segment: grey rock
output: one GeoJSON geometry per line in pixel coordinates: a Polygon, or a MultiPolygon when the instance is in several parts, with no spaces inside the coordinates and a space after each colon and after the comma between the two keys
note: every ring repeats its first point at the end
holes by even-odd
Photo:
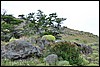
{"type": "Polygon", "coordinates": [[[38,39],[37,44],[41,49],[42,50],[46,49],[44,48],[47,47],[49,46],[51,42],[47,40],[39,40],[38,39]]]}
{"type": "Polygon", "coordinates": [[[20,58],[20,54],[16,53],[17,52],[8,51],[6,55],[7,58],[10,59],[15,59],[13,60],[20,58]]]}
{"type": "Polygon", "coordinates": [[[93,50],[91,47],[84,44],[79,44],[75,42],[73,43],[75,44],[83,50],[80,50],[80,52],[86,55],[90,54],[94,51],[93,50]]]}
{"type": "Polygon", "coordinates": [[[37,47],[32,45],[32,44],[24,40],[18,40],[11,42],[4,46],[2,46],[1,53],[1,58],[6,58],[15,60],[13,59],[18,59],[25,58],[33,56],[31,55],[33,54],[38,57],[40,57],[42,53],[41,52],[40,48],[37,47]]]}
{"type": "Polygon", "coordinates": [[[93,50],[90,46],[82,45],[82,53],[86,55],[93,53],[93,50]]]}
{"type": "Polygon", "coordinates": [[[47,62],[46,63],[50,64],[48,65],[56,64],[56,63],[58,60],[58,56],[55,54],[51,54],[49,55],[43,60],[47,62]]]}

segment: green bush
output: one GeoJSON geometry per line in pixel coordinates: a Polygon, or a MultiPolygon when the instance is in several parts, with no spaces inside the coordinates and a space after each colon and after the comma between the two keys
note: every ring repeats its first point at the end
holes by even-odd
{"type": "Polygon", "coordinates": [[[79,39],[77,37],[75,40],[79,41],[79,39]]]}
{"type": "Polygon", "coordinates": [[[72,43],[68,42],[64,41],[66,42],[61,42],[53,44],[52,45],[50,49],[50,52],[53,53],[57,54],[59,56],[57,57],[62,57],[63,59],[64,60],[70,61],[69,62],[70,65],[74,64],[81,65],[82,61],[82,58],[80,56],[79,47],[78,47],[74,44],[70,44],[72,43]]]}
{"type": "Polygon", "coordinates": [[[17,25],[21,23],[22,22],[24,22],[22,20],[14,18],[13,21],[10,22],[10,24],[17,25]]]}
{"type": "Polygon", "coordinates": [[[55,37],[52,35],[44,35],[43,37],[42,35],[42,40],[48,40],[55,41],[55,37]]]}

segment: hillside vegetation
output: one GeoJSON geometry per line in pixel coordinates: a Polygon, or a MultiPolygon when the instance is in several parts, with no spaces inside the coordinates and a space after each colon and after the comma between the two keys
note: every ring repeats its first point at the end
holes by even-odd
{"type": "Polygon", "coordinates": [[[90,43],[99,42],[99,37],[98,36],[88,32],[80,31],[68,28],[64,28],[66,29],[62,30],[64,33],[65,34],[61,34],[63,40],[64,39],[72,41],[76,41],[76,42],[85,44],[90,43]]]}
{"type": "Polygon", "coordinates": [[[57,14],[56,13],[52,13],[48,15],[45,14],[40,10],[39,9],[37,13],[29,13],[25,18],[25,15],[17,15],[21,18],[17,18],[10,14],[5,14],[7,13],[1,14],[1,66],[99,66],[99,36],[95,35],[91,33],[77,30],[71,29],[66,26],[61,27],[61,23],[68,18],[59,18],[57,14]]]}

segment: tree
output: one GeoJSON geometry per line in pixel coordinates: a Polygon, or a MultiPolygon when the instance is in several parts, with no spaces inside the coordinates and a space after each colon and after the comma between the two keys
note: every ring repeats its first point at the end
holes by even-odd
{"type": "Polygon", "coordinates": [[[27,24],[25,30],[26,30],[34,31],[34,34],[40,34],[38,35],[45,34],[50,34],[55,36],[60,33],[60,30],[59,29],[61,26],[62,21],[66,20],[66,18],[58,18],[57,14],[56,13],[52,13],[48,15],[44,14],[43,11],[39,10],[37,10],[38,12],[37,13],[33,13],[33,12],[28,14],[27,19],[27,24]],[[43,32],[41,34],[41,31],[45,31],[43,32]],[[55,25],[56,22],[57,25],[55,25]]]}
{"type": "Polygon", "coordinates": [[[2,21],[1,22],[1,32],[2,32],[1,36],[1,40],[8,41],[10,41],[8,40],[12,37],[13,37],[17,36],[12,33],[16,30],[14,30],[16,25],[18,26],[21,22],[24,22],[22,20],[15,18],[13,15],[9,14],[5,14],[7,15],[2,15],[2,17],[0,17],[4,20],[2,21]]]}
{"type": "Polygon", "coordinates": [[[16,18],[12,15],[11,14],[7,14],[3,13],[5,14],[1,16],[1,19],[5,20],[4,21],[4,23],[2,23],[2,29],[3,33],[5,29],[11,30],[10,31],[10,33],[15,32],[19,33],[13,36],[17,36],[18,34],[31,35],[37,34],[42,36],[46,34],[48,35],[52,35],[56,37],[56,39],[61,30],[60,29],[62,21],[66,20],[66,18],[59,18],[56,13],[52,13],[48,15],[44,14],[43,11],[39,10],[36,10],[39,12],[35,13],[32,12],[27,15],[26,14],[26,18],[24,14],[18,15],[18,17],[22,18],[20,19],[16,18]],[[20,33],[20,29],[17,29],[16,31],[16,26],[18,26],[19,24],[19,26],[23,25],[24,24],[23,28],[23,29],[20,33]],[[20,24],[22,23],[20,22],[22,22],[24,21],[24,23],[20,24]]]}
{"type": "Polygon", "coordinates": [[[8,22],[6,23],[10,23],[11,20],[12,22],[14,17],[11,15],[3,15],[2,17],[3,21],[8,22]]]}
{"type": "Polygon", "coordinates": [[[55,21],[57,23],[57,27],[58,31],[61,26],[61,22],[67,19],[65,18],[56,18],[55,21]]]}
{"type": "Polygon", "coordinates": [[[23,13],[22,15],[18,15],[18,17],[22,18],[20,19],[25,19],[24,15],[25,16],[23,13]]]}

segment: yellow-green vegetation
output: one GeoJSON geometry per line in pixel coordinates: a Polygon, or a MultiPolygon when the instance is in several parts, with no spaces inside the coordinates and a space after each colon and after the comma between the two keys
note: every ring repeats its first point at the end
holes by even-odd
{"type": "Polygon", "coordinates": [[[15,40],[19,40],[13,37],[8,41],[11,42],[15,40]]]}
{"type": "Polygon", "coordinates": [[[99,53],[93,53],[92,56],[97,57],[99,56],[99,53]]]}
{"type": "Polygon", "coordinates": [[[92,46],[93,49],[97,49],[99,47],[95,46],[92,46]]]}
{"type": "Polygon", "coordinates": [[[4,59],[0,61],[3,61],[1,62],[1,66],[32,66],[36,65],[34,61],[32,60],[28,61],[24,60],[25,61],[21,60],[12,61],[8,59],[4,59]]]}
{"type": "Polygon", "coordinates": [[[1,46],[8,44],[8,42],[1,41],[1,46]]]}
{"type": "Polygon", "coordinates": [[[85,66],[90,63],[89,62],[89,61],[84,58],[83,59],[82,65],[85,66]]]}
{"type": "Polygon", "coordinates": [[[98,61],[99,61],[99,56],[94,59],[98,61]]]}
{"type": "Polygon", "coordinates": [[[56,37],[55,39],[55,36],[51,35],[44,35],[43,37],[42,35],[42,40],[48,40],[55,41],[56,37]]]}
{"type": "Polygon", "coordinates": [[[89,63],[91,64],[86,65],[89,66],[99,66],[99,64],[89,63]]]}
{"type": "Polygon", "coordinates": [[[65,60],[63,61],[58,61],[57,65],[60,66],[70,66],[68,65],[72,66],[68,63],[70,62],[65,60]]]}
{"type": "Polygon", "coordinates": [[[45,63],[39,63],[41,64],[37,64],[36,66],[45,66],[45,63]]]}

